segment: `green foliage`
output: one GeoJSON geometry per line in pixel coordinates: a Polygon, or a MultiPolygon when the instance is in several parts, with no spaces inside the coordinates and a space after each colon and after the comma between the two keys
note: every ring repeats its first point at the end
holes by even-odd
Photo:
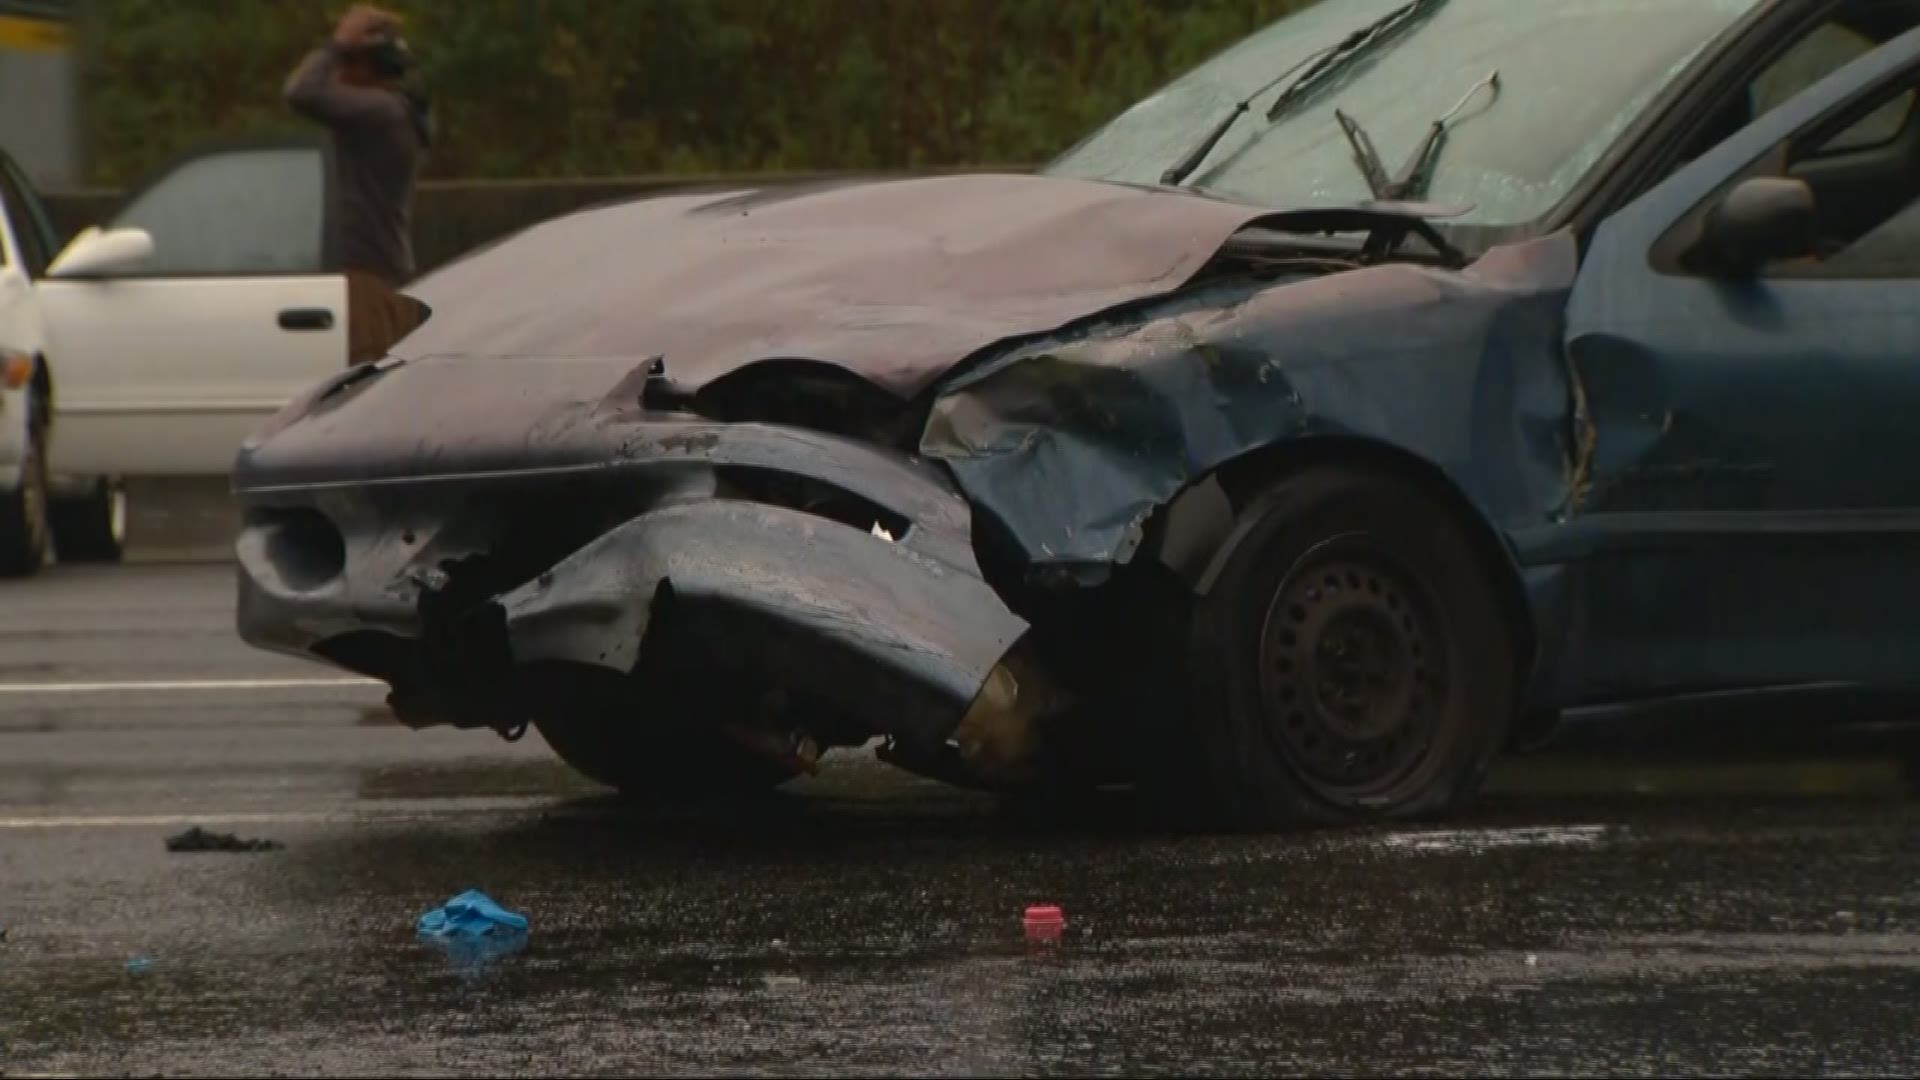
{"type": "MultiPolygon", "coordinates": [[[[428,170],[439,177],[526,177],[778,169],[871,169],[1044,161],[1168,78],[1306,0],[394,0],[422,62],[442,133],[428,170]]],[[[89,30],[89,140],[95,181],[118,186],[201,139],[291,127],[279,95],[282,80],[306,49],[323,40],[344,0],[95,0],[89,30]]]]}

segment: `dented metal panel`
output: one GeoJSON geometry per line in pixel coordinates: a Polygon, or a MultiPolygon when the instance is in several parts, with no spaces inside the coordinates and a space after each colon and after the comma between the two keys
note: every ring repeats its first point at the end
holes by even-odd
{"type": "Polygon", "coordinates": [[[918,392],[960,358],[1011,335],[1046,331],[1097,310],[1169,291],[1184,283],[1235,231],[1264,213],[1257,207],[1182,194],[1060,178],[988,174],[661,197],[587,210],[546,222],[425,277],[407,290],[440,314],[394,348],[395,356],[556,358],[664,356],[673,384],[688,391],[747,364],[773,358],[804,358],[839,365],[905,397],[918,392]]]}
{"type": "MultiPolygon", "coordinates": [[[[444,443],[429,452],[401,437],[327,460],[335,411],[294,419],[246,463],[248,519],[239,539],[241,637],[260,648],[314,654],[390,682],[419,723],[507,724],[512,715],[484,712],[510,691],[492,686],[518,665],[563,661],[630,675],[659,650],[718,672],[733,671],[832,696],[874,729],[925,747],[948,735],[1026,626],[984,582],[972,553],[970,508],[938,469],[895,452],[808,430],[649,413],[618,393],[521,443],[516,469],[496,468],[511,450],[496,439],[444,443]],[[756,479],[806,481],[842,501],[836,517],[756,500],[756,479]],[[401,476],[377,465],[411,460],[416,471],[401,476]],[[651,636],[664,596],[673,615],[651,636]],[[375,641],[368,651],[335,648],[340,641],[375,641]]],[[[363,381],[346,393],[377,415],[385,377],[400,402],[459,396],[459,365],[422,364],[363,381]]]]}
{"type": "Polygon", "coordinates": [[[1920,287],[1904,272],[1889,273],[1877,260],[1891,248],[1910,248],[1912,207],[1883,206],[1808,169],[1825,250],[1816,258],[1771,265],[1749,277],[1685,270],[1677,256],[1699,240],[1704,216],[1733,184],[1750,176],[1794,174],[1787,150],[1830,114],[1887,79],[1909,87],[1920,31],[1911,31],[1734,133],[1600,224],[1568,307],[1568,348],[1594,438],[1576,520],[1564,529],[1517,534],[1516,541],[1533,562],[1574,565],[1585,578],[1584,646],[1573,693],[1582,700],[1609,700],[1648,692],[1828,682],[1894,687],[1920,686],[1911,658],[1919,647],[1920,475],[1904,465],[1920,447],[1911,417],[1920,392],[1920,287]]]}
{"type": "Polygon", "coordinates": [[[1188,485],[1243,454],[1286,440],[1327,436],[1361,437],[1403,448],[1441,467],[1495,523],[1540,524],[1563,512],[1581,447],[1571,420],[1571,390],[1561,348],[1561,314],[1578,267],[1575,242],[1563,234],[1493,251],[1462,272],[1399,263],[1272,284],[1232,280],[1092,319],[991,356],[941,389],[921,449],[950,466],[978,512],[996,517],[1035,566],[1082,567],[1128,561],[1150,516],[1188,485]]]}

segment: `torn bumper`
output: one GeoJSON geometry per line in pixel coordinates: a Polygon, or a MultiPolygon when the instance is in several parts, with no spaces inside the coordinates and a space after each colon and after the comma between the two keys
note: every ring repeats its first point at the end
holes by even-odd
{"type": "Polygon", "coordinates": [[[643,704],[647,672],[692,670],[807,694],[878,733],[929,749],[945,741],[1027,627],[983,579],[972,554],[968,506],[937,469],[890,451],[791,427],[663,418],[610,422],[594,436],[609,445],[604,461],[588,463],[584,447],[549,445],[514,472],[445,469],[427,478],[374,477],[328,480],[308,461],[276,460],[271,440],[242,460],[235,479],[245,518],[238,541],[240,637],[255,646],[320,660],[389,682],[409,722],[512,727],[515,677],[531,669],[583,664],[630,677],[643,704]],[[832,494],[834,510],[783,504],[770,494],[802,488],[832,494]]]}

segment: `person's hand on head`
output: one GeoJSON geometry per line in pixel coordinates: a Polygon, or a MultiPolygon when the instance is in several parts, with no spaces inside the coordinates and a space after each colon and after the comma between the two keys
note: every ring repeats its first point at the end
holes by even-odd
{"type": "Polygon", "coordinates": [[[334,38],[340,45],[351,47],[368,45],[397,32],[401,21],[398,14],[364,3],[355,5],[343,15],[336,26],[334,38]]]}

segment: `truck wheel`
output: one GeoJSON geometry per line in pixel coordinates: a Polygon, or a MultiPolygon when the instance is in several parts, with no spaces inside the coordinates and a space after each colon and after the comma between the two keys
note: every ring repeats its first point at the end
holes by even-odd
{"type": "Polygon", "coordinates": [[[1205,802],[1227,825],[1255,828],[1323,825],[1431,816],[1456,808],[1476,793],[1516,710],[1516,648],[1483,561],[1448,508],[1409,483],[1371,469],[1317,468],[1279,482],[1241,508],[1215,584],[1195,608],[1190,628],[1191,684],[1205,802]]]}
{"type": "Polygon", "coordinates": [[[45,566],[50,554],[49,490],[46,453],[47,431],[44,404],[37,394],[29,394],[25,456],[21,464],[21,480],[12,490],[0,490],[0,576],[17,577],[31,575],[45,566]]]}
{"type": "Polygon", "coordinates": [[[61,560],[75,562],[118,562],[123,555],[126,529],[126,499],[124,488],[118,483],[100,479],[86,496],[53,500],[51,516],[55,545],[61,560]]]}

